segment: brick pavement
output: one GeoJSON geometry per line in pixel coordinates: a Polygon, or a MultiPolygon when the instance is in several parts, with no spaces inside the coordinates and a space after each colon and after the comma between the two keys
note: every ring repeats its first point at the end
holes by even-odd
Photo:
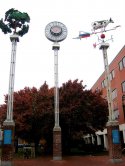
{"type": "Polygon", "coordinates": [[[121,163],[115,163],[115,164],[110,162],[108,156],[72,156],[68,157],[63,157],[63,160],[59,161],[54,161],[53,162],[52,157],[44,157],[33,159],[24,159],[26,160],[22,159],[14,160],[13,162],[13,166],[125,166],[125,155],[123,158],[123,162],[121,163]]]}

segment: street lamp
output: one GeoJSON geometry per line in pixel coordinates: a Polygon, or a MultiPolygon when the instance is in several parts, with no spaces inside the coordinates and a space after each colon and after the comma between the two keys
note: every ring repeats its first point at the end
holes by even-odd
{"type": "Polygon", "coordinates": [[[67,29],[65,25],[60,22],[55,21],[48,24],[45,29],[45,35],[47,38],[49,40],[53,42],[52,50],[54,50],[54,81],[55,85],[54,92],[54,101],[55,123],[53,130],[53,160],[62,160],[62,153],[61,132],[61,128],[59,124],[59,95],[58,78],[58,51],[60,48],[59,42],[63,41],[67,36],[67,29]]]}

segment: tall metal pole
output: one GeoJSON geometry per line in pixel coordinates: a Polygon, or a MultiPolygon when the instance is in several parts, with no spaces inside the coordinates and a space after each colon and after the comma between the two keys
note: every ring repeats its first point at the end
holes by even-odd
{"type": "Polygon", "coordinates": [[[54,104],[55,120],[55,124],[53,130],[53,160],[62,160],[62,146],[61,141],[62,143],[61,138],[61,129],[59,123],[59,94],[58,79],[58,51],[60,48],[60,47],[59,43],[55,42],[53,45],[52,49],[54,50],[54,80],[55,84],[54,93],[54,104]]]}
{"type": "Polygon", "coordinates": [[[109,118],[107,124],[107,129],[108,141],[109,155],[111,162],[121,162],[122,158],[121,160],[122,155],[121,148],[120,134],[119,129],[119,122],[116,120],[115,120],[113,107],[112,94],[110,78],[109,68],[107,54],[107,49],[109,48],[109,44],[104,42],[111,40],[112,40],[112,38],[105,41],[105,34],[102,33],[105,32],[110,31],[115,29],[120,26],[117,26],[111,29],[106,30],[107,25],[110,23],[114,23],[114,21],[110,18],[111,19],[107,20],[96,21],[92,23],[93,32],[89,34],[84,33],[79,34],[79,37],[76,38],[79,39],[83,37],[87,37],[94,34],[101,33],[100,37],[101,39],[98,38],[99,42],[100,43],[92,45],[95,47],[98,45],[100,45],[99,49],[102,50],[103,54],[104,63],[105,73],[106,88],[107,92],[107,97],[109,113],[109,118]],[[100,30],[101,31],[96,31],[96,30],[100,30]],[[101,44],[100,42],[101,40],[101,44]]]}
{"type": "MultiPolygon", "coordinates": [[[[105,77],[107,93],[108,106],[109,112],[109,119],[107,123],[107,127],[108,141],[109,157],[111,162],[115,163],[120,162],[122,161],[122,157],[121,144],[120,138],[119,125],[118,121],[115,120],[113,112],[113,105],[112,96],[111,85],[109,73],[109,68],[107,54],[107,50],[109,46],[109,44],[104,42],[104,39],[100,45],[100,49],[102,50],[103,54],[104,63],[105,71],[105,77]]],[[[101,36],[104,38],[104,35],[101,36]]]]}
{"type": "Polygon", "coordinates": [[[14,85],[15,72],[16,56],[16,52],[17,42],[19,42],[19,38],[18,35],[14,34],[10,36],[10,39],[12,43],[11,60],[10,64],[10,68],[9,83],[8,97],[7,110],[7,115],[6,119],[3,123],[3,135],[2,150],[1,165],[4,166],[11,166],[13,165],[12,162],[14,150],[14,136],[15,124],[13,120],[13,101],[14,85]]]}
{"type": "Polygon", "coordinates": [[[58,80],[58,51],[60,47],[58,43],[57,42],[55,46],[55,44],[53,45],[54,55],[54,81],[55,83],[54,94],[55,100],[54,98],[55,108],[55,127],[59,127],[59,95],[58,80]]]}
{"type": "Polygon", "coordinates": [[[106,87],[107,93],[107,97],[109,112],[109,121],[110,121],[114,120],[113,113],[113,109],[112,94],[111,88],[110,75],[109,76],[110,72],[109,74],[109,68],[107,54],[107,50],[109,46],[109,44],[107,43],[102,42],[100,48],[101,50],[102,48],[104,62],[105,74],[106,87]]]}
{"type": "Polygon", "coordinates": [[[18,35],[12,35],[10,38],[10,39],[12,43],[11,59],[10,65],[10,69],[9,82],[8,97],[7,112],[7,116],[6,121],[13,122],[13,100],[14,86],[15,72],[16,56],[16,52],[17,42],[19,42],[19,40],[18,35]]]}

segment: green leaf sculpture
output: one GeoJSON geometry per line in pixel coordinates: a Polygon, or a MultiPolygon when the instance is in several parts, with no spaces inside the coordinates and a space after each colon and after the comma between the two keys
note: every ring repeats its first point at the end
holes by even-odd
{"type": "Polygon", "coordinates": [[[22,37],[23,35],[27,33],[29,29],[29,25],[28,24],[26,24],[30,22],[30,18],[28,14],[23,12],[23,13],[19,11],[14,9],[14,8],[9,9],[5,14],[5,18],[3,22],[3,17],[0,21],[0,27],[2,31],[4,34],[11,33],[16,34],[22,37]]]}

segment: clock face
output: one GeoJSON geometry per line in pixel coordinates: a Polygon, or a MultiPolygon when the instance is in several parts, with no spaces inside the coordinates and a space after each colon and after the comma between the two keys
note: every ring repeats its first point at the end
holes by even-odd
{"type": "Polygon", "coordinates": [[[67,29],[65,25],[60,22],[54,21],[56,22],[52,22],[47,25],[45,29],[45,35],[47,38],[48,39],[51,41],[55,42],[59,42],[64,40],[67,36],[67,29]]]}
{"type": "Polygon", "coordinates": [[[62,32],[62,28],[59,26],[53,26],[50,30],[51,33],[56,36],[60,35],[62,32]]]}

